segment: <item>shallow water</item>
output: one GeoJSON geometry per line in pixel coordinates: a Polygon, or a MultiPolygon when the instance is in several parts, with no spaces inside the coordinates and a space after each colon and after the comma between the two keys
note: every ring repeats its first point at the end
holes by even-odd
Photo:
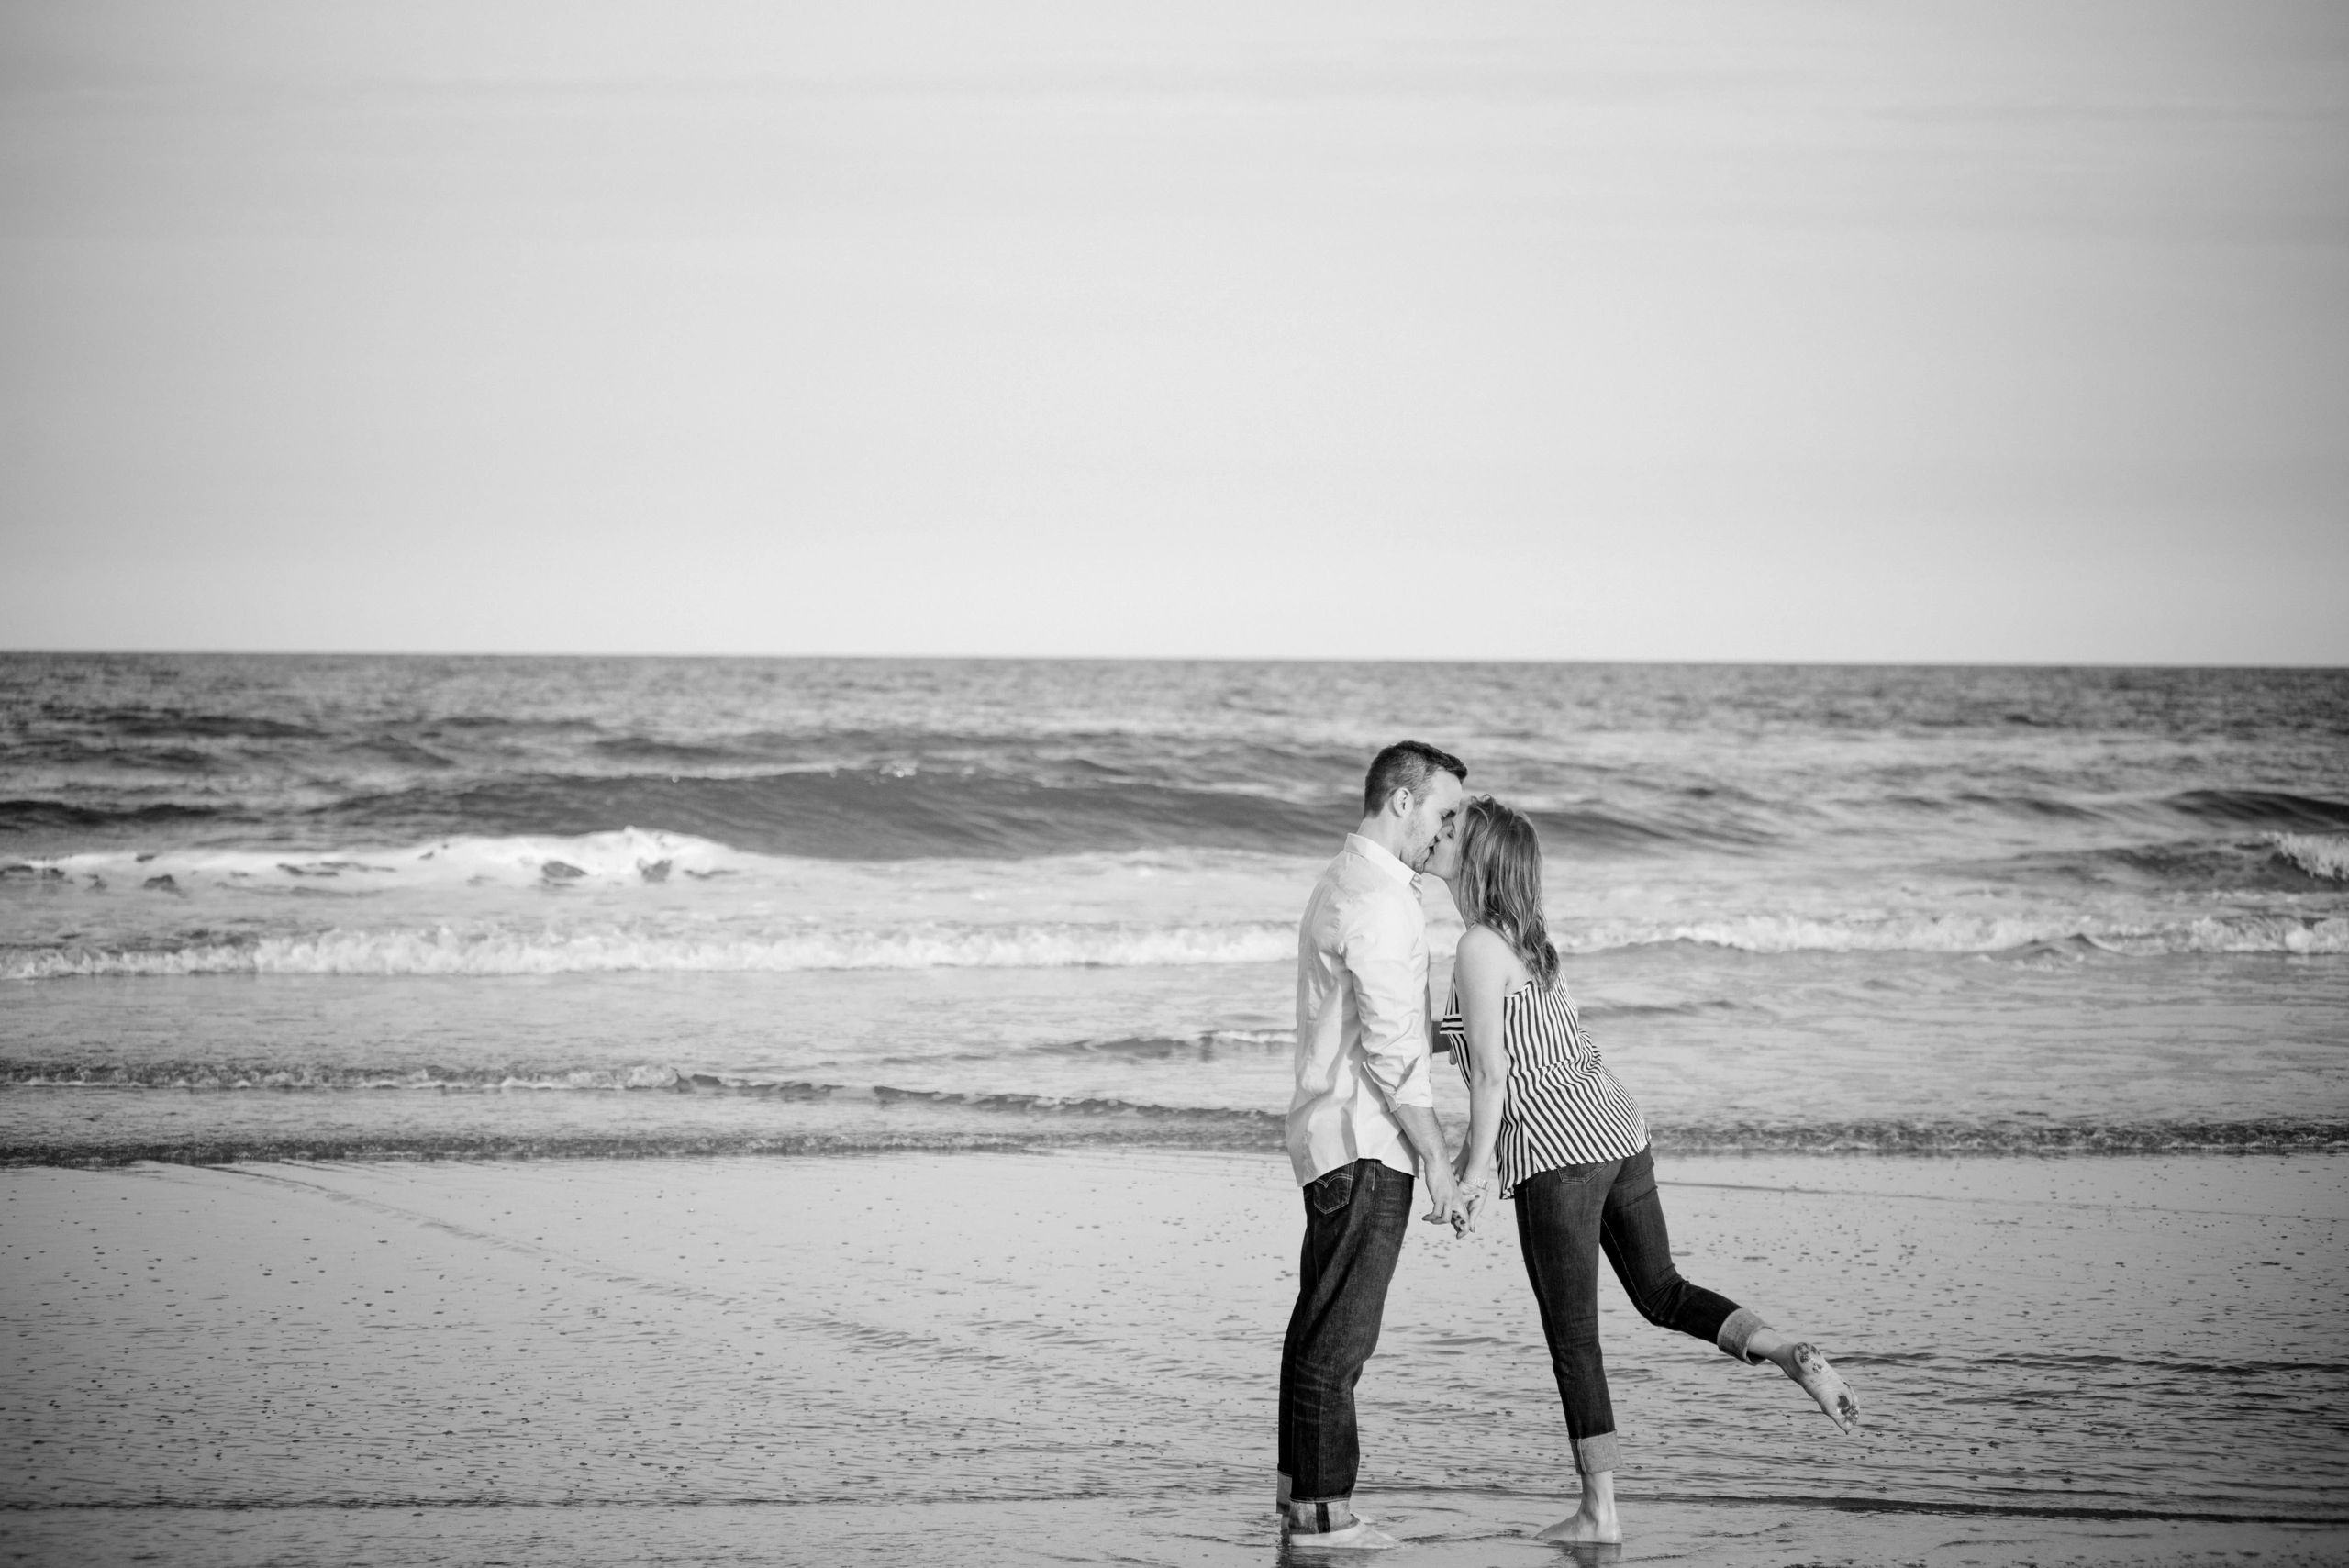
{"type": "MultiPolygon", "coordinates": [[[[92,979],[20,986],[0,1021],[0,1148],[98,1161],[210,1140],[207,1154],[529,1149],[564,1139],[597,1140],[607,1153],[816,1137],[833,1147],[1006,1138],[1276,1146],[1289,1084],[1286,965],[489,977],[232,976],[92,979]]],[[[1676,946],[1570,961],[1592,1029],[1669,1148],[2265,1149],[2329,1146],[2349,1138],[2342,1019],[2349,1017],[2349,963],[2275,957],[1755,955],[1676,946]]],[[[1448,1067],[1438,1078],[1442,1114],[1464,1116],[1465,1097],[1448,1067]]]]}

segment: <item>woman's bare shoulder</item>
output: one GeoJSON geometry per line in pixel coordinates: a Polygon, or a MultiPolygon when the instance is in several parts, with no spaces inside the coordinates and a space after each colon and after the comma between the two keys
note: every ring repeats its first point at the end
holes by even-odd
{"type": "Polygon", "coordinates": [[[1473,925],[1466,928],[1458,942],[1457,952],[1464,957],[1472,954],[1481,955],[1504,953],[1508,951],[1508,943],[1491,928],[1482,925],[1473,925]]]}
{"type": "Polygon", "coordinates": [[[1505,939],[1486,926],[1469,927],[1458,942],[1454,962],[1465,978],[1509,984],[1522,980],[1524,964],[1505,939]]]}

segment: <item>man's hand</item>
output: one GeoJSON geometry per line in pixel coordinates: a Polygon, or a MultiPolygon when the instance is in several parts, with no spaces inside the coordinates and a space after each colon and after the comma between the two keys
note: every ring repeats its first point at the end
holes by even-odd
{"type": "Polygon", "coordinates": [[[1422,1173],[1429,1188],[1432,1209],[1422,1218],[1426,1222],[1451,1225],[1457,1235],[1462,1232],[1468,1217],[1459,1202],[1455,1182],[1448,1161],[1438,1160],[1422,1163],[1422,1173]]]}
{"type": "Polygon", "coordinates": [[[1458,1204],[1451,1154],[1431,1106],[1399,1105],[1393,1109],[1415,1151],[1418,1169],[1429,1190],[1433,1209],[1423,1217],[1430,1223],[1452,1224],[1457,1233],[1465,1218],[1458,1204]]]}

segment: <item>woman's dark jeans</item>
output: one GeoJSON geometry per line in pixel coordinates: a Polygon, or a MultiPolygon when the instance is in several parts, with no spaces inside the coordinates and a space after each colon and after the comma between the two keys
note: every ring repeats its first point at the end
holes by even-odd
{"type": "Polygon", "coordinates": [[[1367,1159],[1328,1173],[1304,1188],[1306,1228],[1300,1267],[1300,1288],[1284,1343],[1278,1405],[1278,1463],[1297,1503],[1335,1502],[1352,1498],[1359,1460],[1354,1391],[1362,1368],[1376,1348],[1386,1294],[1410,1218],[1415,1178],[1367,1159]]]}
{"type": "Polygon", "coordinates": [[[1644,1149],[1626,1161],[1554,1168],[1519,1184],[1514,1195],[1520,1248],[1540,1310],[1579,1473],[1612,1471],[1618,1459],[1615,1424],[1599,1343],[1597,1300],[1598,1254],[1602,1250],[1633,1305],[1649,1322],[1714,1343],[1739,1359],[1760,1319],[1724,1297],[1686,1281],[1674,1266],[1651,1153],[1644,1149]]]}

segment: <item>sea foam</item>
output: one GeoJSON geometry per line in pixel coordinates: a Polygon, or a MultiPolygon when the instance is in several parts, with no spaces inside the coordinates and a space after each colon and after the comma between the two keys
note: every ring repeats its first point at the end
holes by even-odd
{"type": "Polygon", "coordinates": [[[639,931],[620,925],[529,929],[440,927],[381,930],[332,929],[317,935],[156,949],[65,948],[11,953],[0,959],[0,978],[32,979],[114,975],[273,974],[294,975],[518,975],[631,971],[745,972],[1185,965],[1274,962],[1293,955],[1294,929],[1272,924],[1124,928],[1059,923],[797,931],[767,935],[696,937],[639,931]]]}
{"type": "Polygon", "coordinates": [[[577,835],[527,835],[450,838],[390,848],[351,848],[309,851],[188,848],[158,851],[93,851],[30,861],[5,869],[20,875],[133,885],[167,876],[177,885],[279,886],[308,892],[377,891],[397,886],[461,885],[631,884],[736,874],[759,858],[692,835],[631,828],[577,835]]]}
{"type": "Polygon", "coordinates": [[[1995,953],[2073,942],[2120,954],[2255,953],[2332,954],[2349,952],[2349,918],[2239,914],[2212,916],[2172,922],[2138,924],[2068,916],[1914,917],[1854,919],[1763,913],[1690,922],[1600,922],[1562,931],[1555,940],[1563,951],[1579,953],[1679,942],[1765,954],[1806,952],[1887,952],[1995,953]]]}
{"type": "MultiPolygon", "coordinates": [[[[1150,926],[1011,922],[696,934],[620,923],[553,926],[457,925],[374,929],[334,929],[313,934],[150,947],[57,946],[0,954],[0,979],[215,974],[498,976],[641,971],[724,973],[988,968],[1148,967],[1286,962],[1295,955],[1295,928],[1284,922],[1150,926]]],[[[2349,919],[2229,915],[2145,927],[2043,919],[1891,919],[1860,922],[1759,915],[1706,922],[1606,924],[1561,933],[1561,950],[1576,954],[1680,942],[1759,953],[1852,952],[1998,953],[2069,945],[2121,954],[2349,954],[2349,919]]]]}

